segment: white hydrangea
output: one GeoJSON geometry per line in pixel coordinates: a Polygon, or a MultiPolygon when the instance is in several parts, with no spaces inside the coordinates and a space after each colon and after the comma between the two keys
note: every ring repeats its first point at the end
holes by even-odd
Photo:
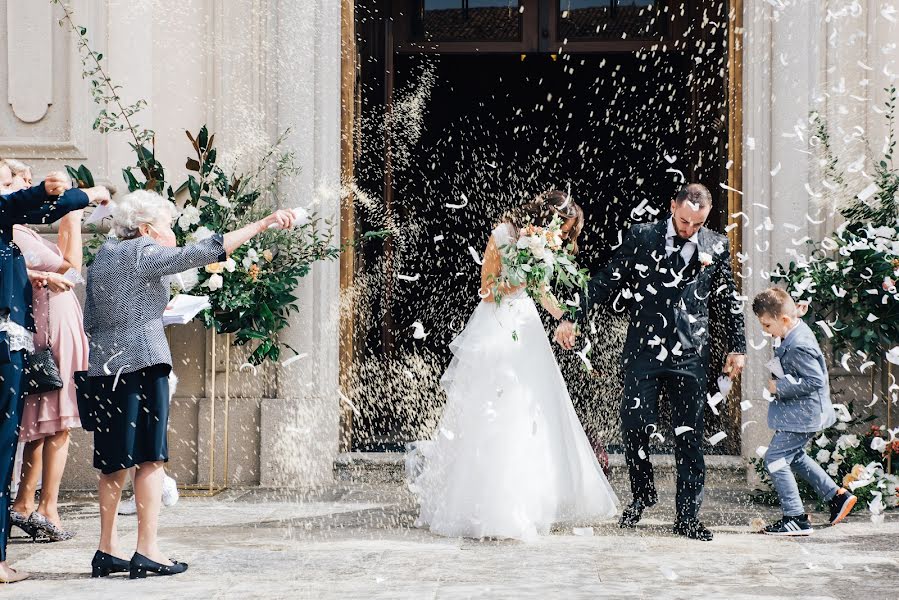
{"type": "Polygon", "coordinates": [[[196,206],[188,205],[182,210],[178,220],[178,224],[183,231],[187,231],[192,226],[200,223],[200,211],[196,206]]]}

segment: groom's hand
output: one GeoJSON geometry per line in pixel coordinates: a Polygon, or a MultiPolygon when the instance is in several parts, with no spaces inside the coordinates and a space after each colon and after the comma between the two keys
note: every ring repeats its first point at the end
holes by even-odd
{"type": "Polygon", "coordinates": [[[564,320],[557,327],[555,331],[554,338],[557,343],[566,350],[570,350],[574,348],[576,340],[576,332],[574,323],[564,320]]]}
{"type": "Polygon", "coordinates": [[[723,372],[729,376],[732,380],[736,380],[738,378],[745,366],[745,355],[732,353],[728,355],[726,362],[723,368],[723,372]]]}

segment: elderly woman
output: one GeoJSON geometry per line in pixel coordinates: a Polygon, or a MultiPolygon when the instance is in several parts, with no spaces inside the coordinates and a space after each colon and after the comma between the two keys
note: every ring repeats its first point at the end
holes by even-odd
{"type": "Polygon", "coordinates": [[[118,201],[113,211],[113,226],[116,237],[104,242],[88,272],[85,323],[90,349],[88,374],[92,398],[96,398],[97,424],[94,435],[94,467],[101,471],[99,490],[101,529],[99,546],[92,563],[92,576],[99,577],[130,570],[130,578],[145,577],[148,572],[170,576],[186,571],[187,564],[168,560],[157,546],[157,526],[163,478],[163,464],[168,460],[167,433],[171,355],[164,332],[162,316],[169,299],[169,277],[187,270],[226,260],[226,255],[271,226],[286,228],[292,225],[293,213],[282,210],[233,232],[214,236],[181,248],[171,228],[175,213],[173,204],[151,191],[135,191],[118,201]],[[130,560],[122,558],[118,545],[116,521],[121,492],[130,468],[135,466],[134,489],[138,510],[137,548],[130,560]]]}
{"type": "Polygon", "coordinates": [[[84,208],[91,201],[105,202],[110,198],[104,188],[95,188],[86,191],[70,190],[68,177],[61,173],[50,173],[44,182],[37,186],[0,196],[0,380],[3,384],[0,388],[0,582],[9,583],[25,579],[29,574],[10,568],[6,562],[6,551],[9,523],[8,515],[11,477],[24,398],[22,394],[22,376],[27,352],[33,351],[34,320],[32,314],[32,287],[28,277],[25,260],[17,246],[13,242],[13,225],[25,223],[51,223],[72,211],[84,208]]]}

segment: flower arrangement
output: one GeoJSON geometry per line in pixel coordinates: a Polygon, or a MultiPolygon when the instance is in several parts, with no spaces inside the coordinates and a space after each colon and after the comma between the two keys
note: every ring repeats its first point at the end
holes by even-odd
{"type": "MultiPolygon", "coordinates": [[[[816,126],[813,143],[819,150],[825,188],[831,189],[838,200],[839,211],[846,221],[834,232],[819,242],[808,242],[807,253],[797,252],[795,260],[785,267],[780,264],[771,281],[783,281],[795,299],[812,303],[806,319],[819,324],[818,334],[831,342],[836,350],[858,350],[869,356],[878,356],[899,341],[899,291],[896,284],[899,279],[899,166],[894,164],[896,144],[895,117],[898,91],[893,87],[886,90],[890,95],[886,105],[888,134],[883,157],[873,160],[872,181],[862,190],[852,189],[831,144],[826,122],[818,114],[811,117],[816,126]]],[[[849,165],[849,171],[858,171],[861,167],[849,165]]]]}
{"type": "MultiPolygon", "coordinates": [[[[853,405],[847,406],[835,405],[838,409],[838,421],[830,428],[822,432],[806,450],[807,454],[822,466],[837,483],[848,489],[860,499],[854,510],[868,508],[876,515],[876,507],[895,508],[899,499],[899,476],[895,473],[886,473],[887,456],[899,457],[899,437],[879,425],[865,426],[875,418],[871,415],[862,418],[852,415],[853,405]],[[851,430],[859,431],[865,427],[863,434],[847,433],[851,430]]],[[[758,491],[754,496],[755,501],[774,506],[779,503],[776,493],[772,492],[770,476],[763,459],[754,457],[751,461],[757,474],[767,489],[758,491]]],[[[804,502],[816,503],[820,509],[823,504],[813,489],[804,481],[797,479],[800,495],[804,502]]],[[[894,460],[894,472],[898,463],[894,460]]]]}
{"type": "MultiPolygon", "coordinates": [[[[287,325],[289,313],[298,310],[293,292],[315,261],[338,259],[342,248],[334,245],[334,229],[331,223],[300,207],[293,209],[296,219],[291,230],[273,229],[262,233],[236,250],[226,261],[209,265],[188,278],[183,287],[184,291],[198,290],[209,297],[212,308],[201,314],[205,327],[232,334],[236,345],[256,344],[248,359],[252,365],[268,360],[278,361],[282,350],[276,334],[287,325]]],[[[291,152],[284,152],[281,148],[288,131],[271,147],[251,174],[226,174],[216,161],[217,152],[213,145],[214,138],[204,126],[197,135],[187,134],[197,156],[187,161],[187,168],[194,172],[178,190],[187,190],[187,197],[173,228],[180,243],[197,242],[218,232],[235,230],[262,217],[273,209],[276,200],[274,192],[280,179],[297,172],[291,152]]]]}
{"type": "MultiPolygon", "coordinates": [[[[521,229],[518,239],[513,243],[504,245],[499,248],[503,269],[496,286],[518,287],[523,285],[528,295],[538,301],[542,300],[548,291],[559,288],[581,290],[587,285],[588,270],[578,268],[572,253],[573,245],[564,243],[561,217],[555,216],[545,228],[530,224],[521,229]]],[[[577,309],[577,302],[568,303],[563,307],[573,314],[577,309]]],[[[498,301],[501,301],[501,295],[495,292],[498,301]]]]}

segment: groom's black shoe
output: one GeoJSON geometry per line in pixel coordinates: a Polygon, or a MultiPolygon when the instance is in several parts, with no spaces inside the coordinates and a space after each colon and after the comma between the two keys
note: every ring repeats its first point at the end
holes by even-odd
{"type": "Polygon", "coordinates": [[[711,541],[713,538],[713,533],[704,526],[698,519],[693,518],[676,521],[672,530],[675,534],[702,541],[711,541]]]}
{"type": "Polygon", "coordinates": [[[646,508],[653,506],[656,502],[647,502],[641,499],[634,499],[629,506],[625,508],[619,521],[619,528],[635,528],[638,522],[641,520],[643,512],[646,508]]]}

